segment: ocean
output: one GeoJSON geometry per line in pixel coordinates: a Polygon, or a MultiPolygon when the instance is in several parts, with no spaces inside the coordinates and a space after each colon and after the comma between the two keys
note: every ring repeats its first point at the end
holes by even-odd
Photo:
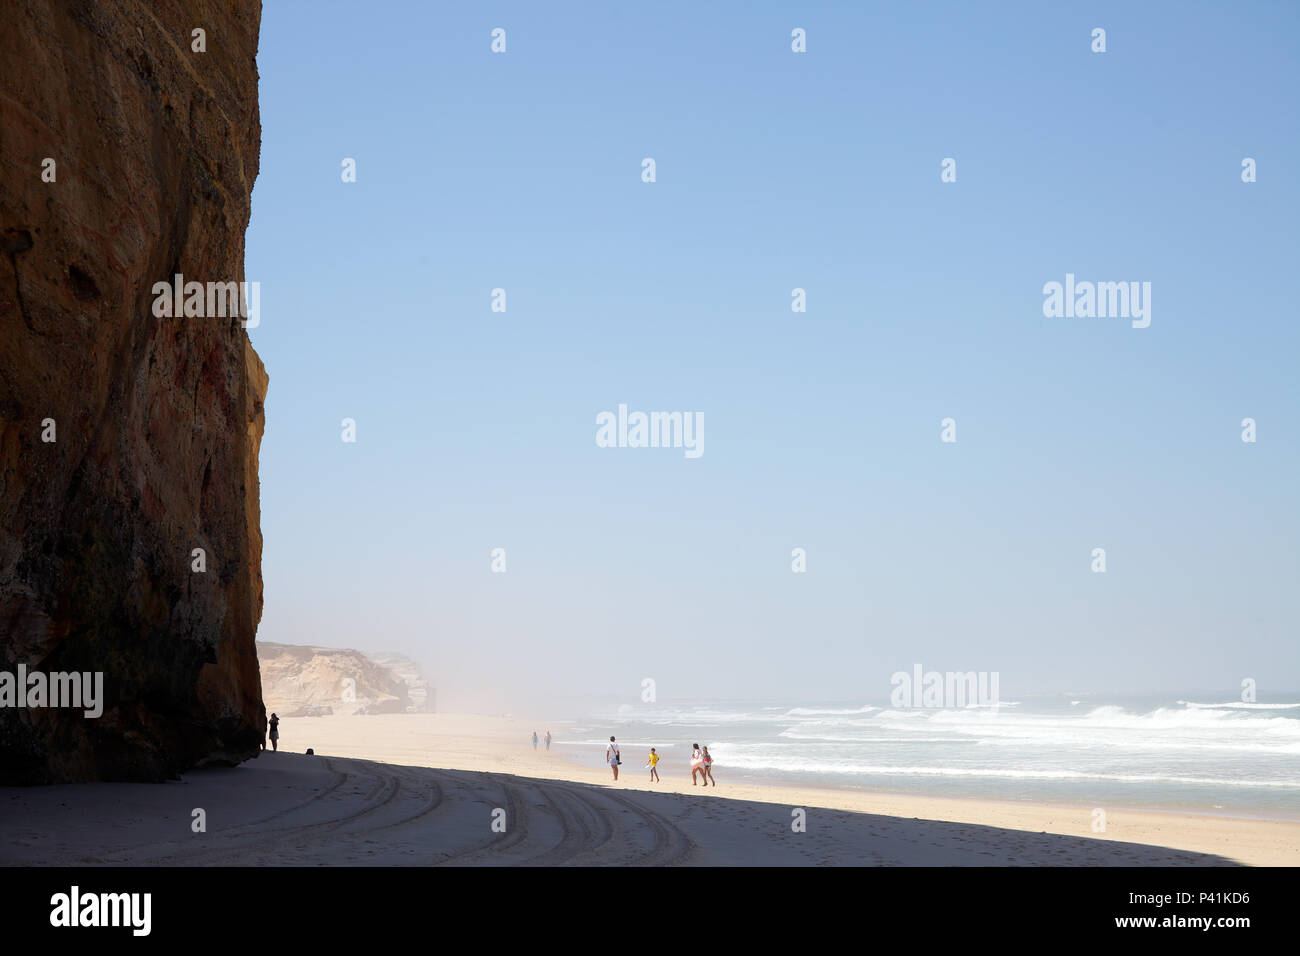
{"type": "Polygon", "coordinates": [[[894,709],[888,703],[739,701],[700,706],[677,703],[630,704],[593,710],[555,735],[559,746],[600,764],[610,734],[618,737],[626,770],[639,773],[648,747],[655,746],[662,757],[661,773],[685,773],[692,743],[709,746],[717,779],[866,789],[896,793],[1124,808],[1165,809],[1280,819],[1300,819],[1300,693],[1274,702],[1242,703],[1206,695],[1176,699],[1150,698],[1052,697],[954,709],[894,709]]]}

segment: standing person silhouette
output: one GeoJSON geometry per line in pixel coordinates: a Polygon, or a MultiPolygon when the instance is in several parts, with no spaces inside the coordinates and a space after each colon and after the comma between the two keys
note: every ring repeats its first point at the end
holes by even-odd
{"type": "Polygon", "coordinates": [[[535,730],[532,734],[532,745],[535,751],[537,750],[539,738],[535,730]]]}
{"type": "Polygon", "coordinates": [[[270,733],[269,735],[273,751],[278,751],[279,725],[279,717],[273,712],[270,718],[269,725],[270,733]]]}
{"type": "Polygon", "coordinates": [[[545,735],[545,749],[549,751],[551,743],[552,737],[550,731],[548,730],[545,735]]]}
{"type": "Polygon", "coordinates": [[[612,770],[614,780],[618,781],[618,767],[621,762],[618,747],[615,741],[615,737],[611,735],[610,740],[606,753],[606,758],[612,770]]]}
{"type": "Polygon", "coordinates": [[[716,782],[713,778],[711,769],[713,761],[713,757],[709,754],[707,746],[702,747],[703,762],[701,770],[701,774],[706,787],[711,781],[716,788],[716,782]]]}

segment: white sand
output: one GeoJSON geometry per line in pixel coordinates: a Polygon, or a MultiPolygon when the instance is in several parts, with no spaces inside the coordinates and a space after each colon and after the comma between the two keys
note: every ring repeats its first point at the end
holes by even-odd
{"type": "Polygon", "coordinates": [[[0,789],[0,864],[336,865],[515,864],[946,865],[1295,865],[1300,863],[1300,824],[1154,812],[1109,811],[1105,834],[1091,832],[1091,808],[941,799],[730,782],[719,764],[717,787],[693,787],[679,753],[661,765],[663,783],[648,784],[641,748],[628,748],[618,785],[596,755],[534,751],[525,742],[535,725],[501,718],[440,715],[303,718],[282,723],[282,750],[235,768],[197,771],[169,784],[106,784],[0,789]],[[193,809],[206,810],[206,833],[192,832],[193,809]],[[792,831],[793,809],[806,810],[807,832],[792,831]],[[505,833],[491,828],[504,809],[505,833]]]}

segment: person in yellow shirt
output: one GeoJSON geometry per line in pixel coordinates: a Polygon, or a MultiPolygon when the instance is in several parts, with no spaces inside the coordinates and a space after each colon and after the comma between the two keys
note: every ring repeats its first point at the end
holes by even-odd
{"type": "Polygon", "coordinates": [[[657,781],[660,779],[657,771],[657,764],[659,760],[659,756],[654,748],[651,748],[648,758],[647,766],[650,770],[650,777],[651,781],[657,781]]]}

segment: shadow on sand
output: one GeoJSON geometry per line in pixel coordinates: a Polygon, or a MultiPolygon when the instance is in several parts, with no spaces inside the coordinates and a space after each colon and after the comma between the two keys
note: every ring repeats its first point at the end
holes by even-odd
{"type": "Polygon", "coordinates": [[[704,793],[665,793],[511,775],[383,764],[362,760],[281,752],[232,768],[196,771],[168,784],[92,784],[0,789],[0,815],[8,821],[0,841],[0,865],[423,865],[1056,866],[1236,866],[1237,862],[1221,856],[1111,840],[732,799],[720,787],[704,793]],[[195,809],[202,809],[206,830],[194,831],[195,809]]]}

